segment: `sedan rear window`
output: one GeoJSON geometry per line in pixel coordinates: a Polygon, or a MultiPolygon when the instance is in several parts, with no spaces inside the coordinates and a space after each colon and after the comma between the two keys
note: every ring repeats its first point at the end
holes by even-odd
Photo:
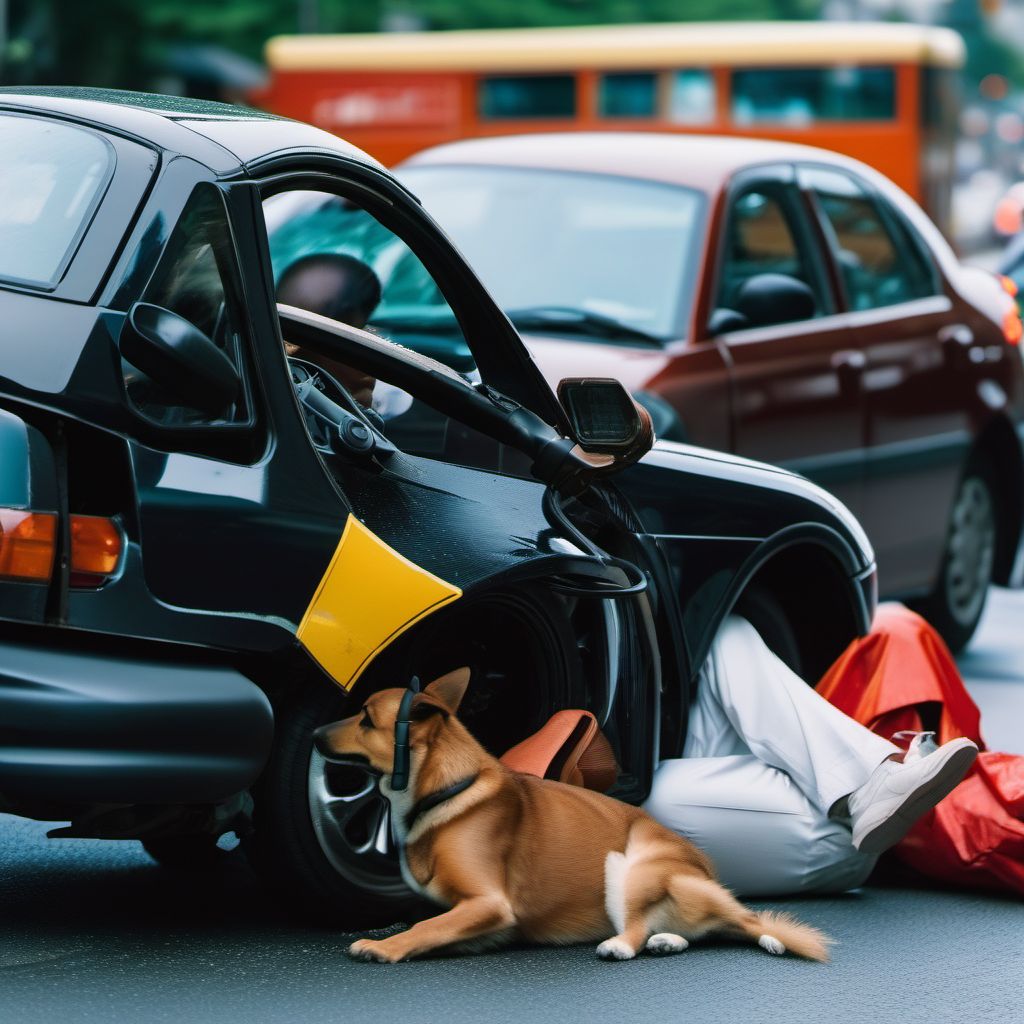
{"type": "Polygon", "coordinates": [[[114,163],[113,149],[106,141],[92,132],[55,121],[16,116],[0,117],[0,244],[0,277],[11,282],[51,288],[60,280],[110,180],[114,163]]]}

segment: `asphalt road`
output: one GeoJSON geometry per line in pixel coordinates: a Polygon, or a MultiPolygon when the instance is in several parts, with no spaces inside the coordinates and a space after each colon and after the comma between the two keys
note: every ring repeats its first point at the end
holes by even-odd
{"type": "MultiPolygon", "coordinates": [[[[755,947],[700,944],[677,957],[608,964],[596,960],[590,948],[510,950],[479,956],[385,966],[349,962],[344,953],[350,935],[298,925],[268,899],[242,862],[202,881],[177,876],[155,867],[138,844],[45,840],[46,825],[0,816],[0,1022],[157,1021],[386,1021],[392,1024],[481,1022],[713,1022],[878,1021],[905,1024],[1020,1020],[1024,998],[1024,908],[1020,901],[940,891],[872,886],[844,897],[780,903],[839,939],[831,966],[770,957],[755,947]]],[[[963,662],[991,747],[1024,751],[1024,594],[999,594],[992,600],[979,638],[963,662]]]]}

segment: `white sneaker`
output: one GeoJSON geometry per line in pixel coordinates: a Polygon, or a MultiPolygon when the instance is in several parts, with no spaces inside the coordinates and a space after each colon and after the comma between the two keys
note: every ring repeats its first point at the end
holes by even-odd
{"type": "Polygon", "coordinates": [[[893,734],[889,739],[895,743],[901,739],[908,739],[908,744],[903,759],[903,764],[909,764],[938,750],[934,731],[916,732],[912,730],[902,730],[893,734]]]}
{"type": "Polygon", "coordinates": [[[889,760],[884,761],[872,774],[866,783],[849,795],[848,801],[851,823],[853,844],[862,853],[876,857],[900,841],[920,817],[945,797],[964,777],[978,753],[978,747],[967,738],[958,738],[939,747],[933,752],[902,764],[889,760]]]}

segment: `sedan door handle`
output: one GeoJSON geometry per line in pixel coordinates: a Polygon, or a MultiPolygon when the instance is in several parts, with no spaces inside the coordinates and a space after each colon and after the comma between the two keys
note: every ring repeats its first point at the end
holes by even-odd
{"type": "Polygon", "coordinates": [[[831,365],[838,373],[859,374],[867,367],[867,358],[861,350],[841,350],[834,353],[831,358],[831,365]]]}
{"type": "Polygon", "coordinates": [[[974,342],[974,334],[970,327],[964,324],[953,324],[942,327],[937,333],[937,337],[941,344],[951,347],[956,346],[966,348],[974,342]]]}
{"type": "Polygon", "coordinates": [[[868,362],[865,355],[859,348],[849,350],[840,350],[832,354],[831,365],[836,374],[840,396],[844,396],[848,399],[855,399],[863,391],[863,375],[868,362]]]}

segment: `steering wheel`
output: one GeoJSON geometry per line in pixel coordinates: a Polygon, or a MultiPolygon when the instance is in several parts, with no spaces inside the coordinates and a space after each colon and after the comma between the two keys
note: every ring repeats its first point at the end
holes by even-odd
{"type": "Polygon", "coordinates": [[[305,360],[290,356],[287,360],[293,387],[314,445],[324,454],[344,453],[361,457],[391,455],[396,449],[381,432],[379,418],[372,411],[361,407],[332,375],[318,366],[305,360]]]}

